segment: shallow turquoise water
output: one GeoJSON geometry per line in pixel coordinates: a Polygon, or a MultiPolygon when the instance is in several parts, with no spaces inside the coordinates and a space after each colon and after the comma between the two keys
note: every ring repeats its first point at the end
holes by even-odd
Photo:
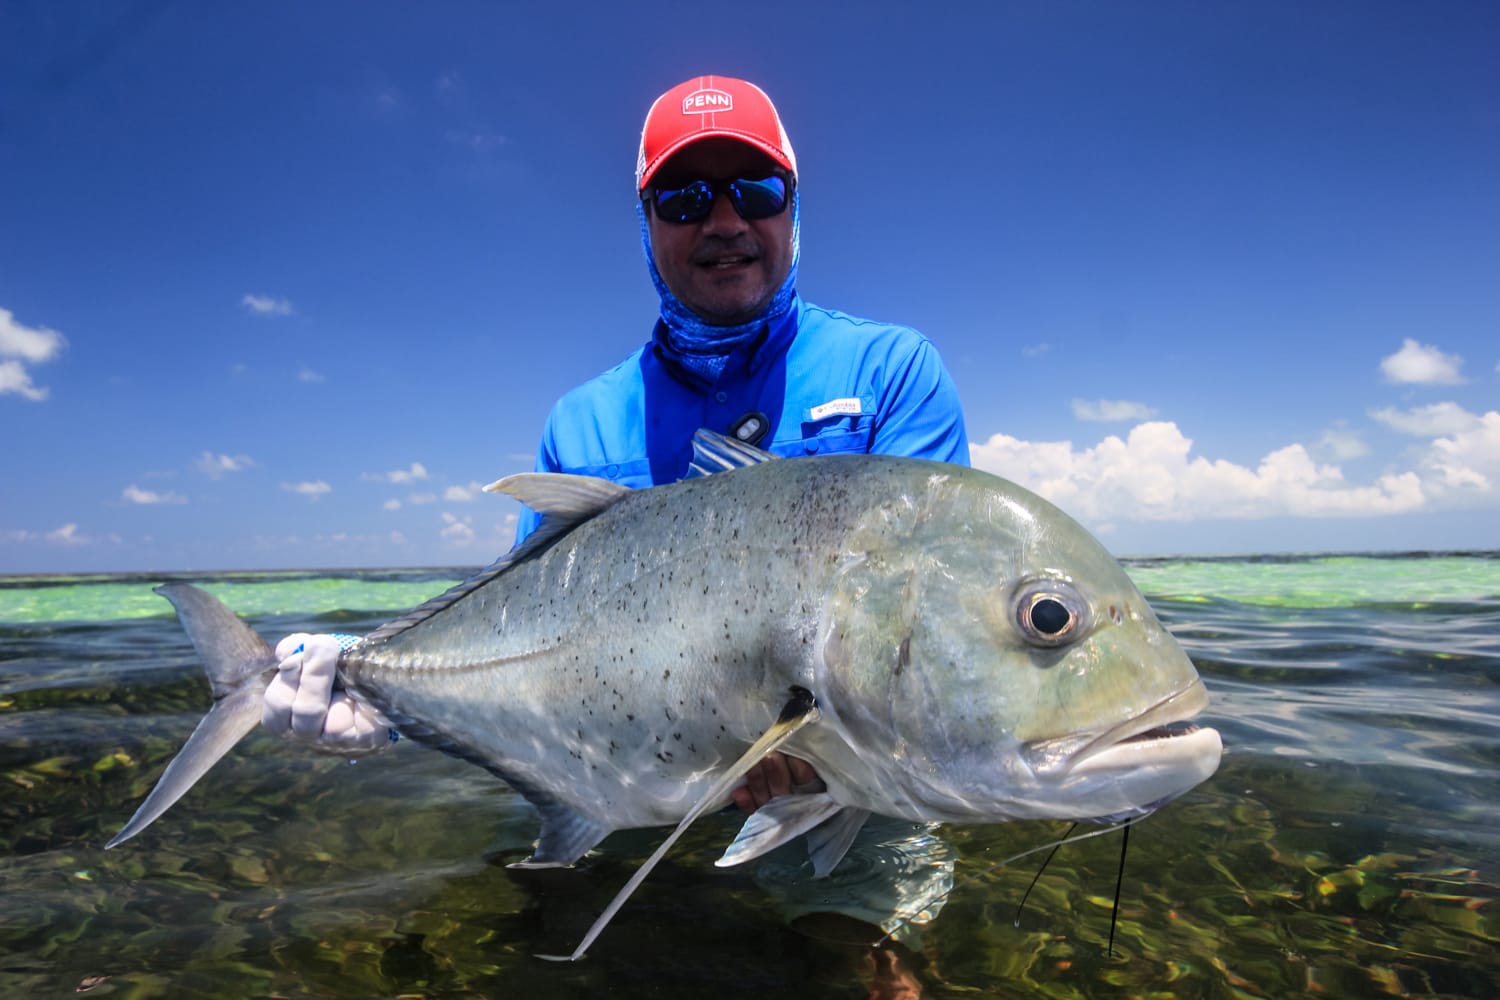
{"type": "MultiPolygon", "coordinates": [[[[536,828],[530,808],[480,770],[410,744],[353,768],[255,735],[157,825],[122,849],[101,851],[208,705],[207,687],[169,607],[149,589],[165,577],[0,578],[0,995],[237,996],[861,997],[906,986],[926,996],[1500,996],[1494,905],[1500,844],[1500,554],[1136,561],[1127,567],[1197,663],[1215,699],[1206,721],[1223,732],[1227,753],[1218,775],[1133,831],[1113,956],[1106,950],[1120,841],[1112,836],[1063,848],[1016,917],[1035,862],[987,873],[992,863],[1061,834],[1057,823],[943,829],[960,883],[935,921],[876,953],[861,930],[832,919],[789,919],[752,871],[717,871],[711,863],[738,823],[714,816],[691,830],[580,965],[552,966],[533,955],[569,948],[661,833],[618,833],[579,871],[515,873],[503,865],[526,855],[536,828]]],[[[230,574],[195,578],[273,639],[296,629],[362,631],[458,581],[460,570],[323,574],[230,574]]]]}

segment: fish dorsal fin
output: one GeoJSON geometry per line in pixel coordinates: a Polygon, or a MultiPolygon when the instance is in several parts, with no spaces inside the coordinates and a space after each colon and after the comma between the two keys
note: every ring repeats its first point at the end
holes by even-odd
{"type": "Polygon", "coordinates": [[[575,950],[568,956],[538,955],[544,959],[558,961],[575,961],[580,958],[626,901],[671,847],[694,821],[706,812],[723,804],[730,793],[747,771],[772,751],[777,749],[806,724],[817,721],[819,714],[814,696],[805,689],[793,686],[790,700],[784,705],[777,719],[736,762],[720,775],[714,783],[694,804],[672,832],[637,870],[593,924],[575,950]]]}
{"type": "Polygon", "coordinates": [[[724,471],[751,466],[780,458],[775,454],[707,429],[700,429],[693,435],[693,459],[685,478],[696,478],[724,471]]]}
{"type": "Polygon", "coordinates": [[[485,491],[507,493],[542,515],[541,523],[519,544],[482,571],[365,636],[367,642],[390,639],[446,608],[514,566],[542,552],[575,527],[607,509],[631,491],[628,487],[601,478],[550,473],[526,473],[509,476],[483,487],[485,491]]]}
{"type": "Polygon", "coordinates": [[[563,522],[572,527],[601,513],[630,492],[629,488],[607,479],[595,477],[557,473],[522,473],[503,478],[483,487],[484,491],[506,493],[544,517],[563,522]]]}

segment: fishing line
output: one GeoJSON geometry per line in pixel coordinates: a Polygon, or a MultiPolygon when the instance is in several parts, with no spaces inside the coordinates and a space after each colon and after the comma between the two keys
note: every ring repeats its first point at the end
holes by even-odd
{"type": "MultiPolygon", "coordinates": [[[[928,908],[951,895],[954,891],[1027,857],[1049,850],[1048,861],[1058,848],[1066,844],[1076,843],[1122,830],[1134,825],[1154,813],[1154,809],[1141,814],[1100,828],[1075,835],[1071,832],[1077,825],[1076,821],[1063,838],[1042,844],[997,862],[957,883],[927,900],[922,909],[928,908]]],[[[900,931],[913,921],[909,918],[901,918],[881,938],[871,944],[870,948],[878,948],[890,941],[900,931]]]]}
{"type": "Polygon", "coordinates": [[[1064,839],[1053,845],[1052,849],[1037,870],[1027,888],[1018,906],[1013,926],[1019,928],[1021,918],[1026,902],[1046,868],[1062,845],[1078,825],[1075,820],[1064,835],[1064,839]]]}
{"type": "Polygon", "coordinates": [[[1107,949],[1107,957],[1113,958],[1113,943],[1119,911],[1125,861],[1128,844],[1129,823],[1122,829],[1122,842],[1111,919],[1111,923],[1107,949]]]}

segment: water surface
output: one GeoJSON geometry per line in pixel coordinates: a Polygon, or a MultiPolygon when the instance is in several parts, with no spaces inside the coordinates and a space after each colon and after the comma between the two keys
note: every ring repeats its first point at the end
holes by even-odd
{"type": "MultiPolygon", "coordinates": [[[[1106,948],[1120,846],[1118,834],[1062,848],[1017,914],[1037,860],[989,871],[996,862],[1061,835],[1065,824],[1031,823],[940,830],[958,885],[935,920],[872,952],[867,928],[837,917],[790,914],[755,866],[722,872],[711,865],[738,825],[733,816],[708,817],[690,831],[580,964],[559,966],[533,956],[569,950],[662,832],[621,832],[576,871],[517,873],[504,866],[526,856],[537,828],[531,808],[480,770],[408,743],[353,767],[254,734],[153,828],[118,850],[102,851],[208,706],[207,684],[167,604],[149,589],[167,577],[0,577],[0,995],[217,996],[867,997],[873,992],[934,997],[1500,996],[1500,956],[1494,919],[1500,831],[1500,554],[1416,554],[1397,556],[1135,561],[1128,568],[1197,663],[1214,697],[1206,722],[1222,731],[1227,755],[1214,778],[1133,829],[1112,955],[1106,948]]],[[[223,599],[272,640],[293,630],[364,631],[462,578],[460,570],[221,575],[190,578],[223,599]]]]}

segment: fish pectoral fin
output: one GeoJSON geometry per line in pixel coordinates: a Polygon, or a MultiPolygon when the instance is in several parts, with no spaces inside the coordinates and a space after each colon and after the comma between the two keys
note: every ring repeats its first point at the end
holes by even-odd
{"type": "Polygon", "coordinates": [[[715,863],[715,867],[731,867],[759,857],[822,824],[843,809],[827,792],[783,795],[776,797],[750,815],[735,838],[715,863]]]}
{"type": "Polygon", "coordinates": [[[725,771],[697,801],[663,842],[632,876],[596,920],[575,950],[568,956],[537,956],[548,960],[575,961],[579,959],[670,848],[696,819],[724,802],[731,791],[748,771],[768,754],[777,749],[806,724],[816,721],[819,716],[815,698],[807,689],[793,686],[790,698],[775,721],[730,768],[725,771]]]}
{"type": "Polygon", "coordinates": [[[535,869],[569,867],[580,857],[606,837],[613,830],[599,822],[589,819],[559,804],[552,803],[541,808],[541,830],[531,858],[507,865],[511,869],[535,869]]]}
{"type": "Polygon", "coordinates": [[[825,877],[838,865],[871,814],[868,810],[851,807],[847,807],[825,823],[811,830],[807,837],[807,848],[814,870],[814,878],[825,877]]]}

